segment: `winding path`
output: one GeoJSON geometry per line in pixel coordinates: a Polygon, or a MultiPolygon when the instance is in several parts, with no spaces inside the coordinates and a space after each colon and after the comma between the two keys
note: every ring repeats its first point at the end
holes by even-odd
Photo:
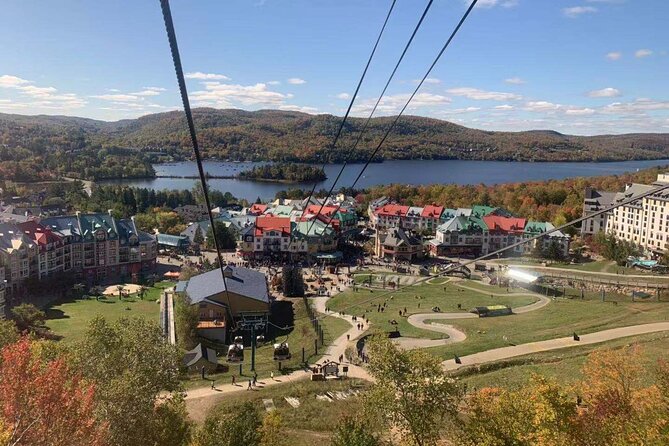
{"type": "MultiPolygon", "coordinates": [[[[448,338],[432,340],[417,338],[399,338],[395,340],[397,344],[406,349],[425,348],[452,344],[464,341],[467,337],[465,333],[451,325],[436,323],[428,323],[427,320],[453,320],[470,319],[479,318],[475,314],[467,312],[460,312],[458,313],[423,313],[410,315],[407,320],[409,324],[417,328],[436,332],[448,335],[448,338]]],[[[533,293],[509,293],[503,294],[492,293],[491,296],[531,296],[539,298],[535,303],[512,309],[515,314],[521,314],[540,309],[549,304],[551,300],[544,296],[533,293]]],[[[458,287],[488,295],[488,292],[475,288],[466,286],[458,283],[458,287]]]]}

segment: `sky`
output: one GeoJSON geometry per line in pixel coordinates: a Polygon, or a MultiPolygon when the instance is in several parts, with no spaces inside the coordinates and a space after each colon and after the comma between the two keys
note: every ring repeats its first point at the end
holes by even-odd
{"type": "MultiPolygon", "coordinates": [[[[438,118],[479,129],[512,131],[546,129],[578,135],[641,132],[669,132],[669,3],[665,0],[481,0],[405,113],[438,118]]],[[[171,7],[192,106],[224,108],[297,110],[312,114],[327,113],[343,116],[392,0],[172,0],[171,7]]],[[[182,108],[158,0],[120,0],[107,2],[84,0],[0,0],[0,113],[71,115],[111,121],[182,108]]],[[[468,6],[467,0],[435,0],[375,116],[392,115],[399,111],[468,6]]],[[[368,116],[428,0],[398,0],[352,112],[354,116],[368,116]]]]}

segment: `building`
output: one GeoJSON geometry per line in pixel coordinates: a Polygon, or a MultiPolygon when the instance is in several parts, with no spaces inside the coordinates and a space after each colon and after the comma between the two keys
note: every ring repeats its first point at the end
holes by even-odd
{"type": "Polygon", "coordinates": [[[382,258],[389,258],[395,261],[412,261],[424,258],[424,247],[422,241],[408,232],[401,228],[393,228],[385,232],[381,232],[377,234],[375,241],[375,256],[382,258]]]}
{"type": "Polygon", "coordinates": [[[38,248],[36,243],[15,225],[4,223],[0,223],[0,269],[2,269],[5,283],[5,293],[7,297],[19,291],[23,282],[30,277],[37,275],[37,270],[38,248]]]}
{"type": "Polygon", "coordinates": [[[370,222],[370,226],[374,229],[383,231],[392,228],[404,227],[402,223],[406,223],[407,215],[409,211],[409,206],[389,203],[373,209],[369,214],[370,222]]]}
{"type": "Polygon", "coordinates": [[[62,239],[62,271],[71,271],[90,283],[123,280],[139,281],[141,277],[151,273],[155,268],[157,253],[157,242],[154,236],[137,229],[133,219],[127,220],[115,219],[111,214],[97,213],[89,214],[77,213],[76,215],[53,217],[42,220],[40,224],[44,231],[50,231],[62,239]]]}
{"type": "MultiPolygon", "coordinates": [[[[630,242],[638,246],[647,254],[653,256],[661,256],[669,247],[669,192],[665,190],[663,192],[651,194],[640,199],[613,209],[607,218],[606,231],[614,234],[618,239],[630,242]]],[[[616,194],[612,204],[620,203],[648,192],[655,188],[669,183],[669,173],[658,174],[657,181],[651,185],[635,184],[627,185],[624,191],[616,194]]]]}
{"type": "Polygon", "coordinates": [[[218,368],[218,359],[215,350],[204,346],[200,343],[191,350],[185,353],[182,359],[182,366],[191,372],[200,372],[203,368],[208,373],[214,373],[218,368]]]}
{"type": "MultiPolygon", "coordinates": [[[[560,231],[555,231],[540,238],[524,245],[524,253],[530,253],[536,249],[540,249],[542,253],[546,254],[552,244],[553,245],[557,246],[562,257],[567,257],[569,253],[570,240],[569,236],[560,231]]],[[[524,230],[524,235],[526,239],[534,237],[555,229],[555,226],[548,222],[527,221],[524,230]]]]}
{"type": "Polygon", "coordinates": [[[63,272],[65,267],[64,262],[64,240],[62,236],[54,232],[51,228],[45,227],[35,221],[24,222],[16,226],[35,243],[37,247],[37,277],[40,281],[45,278],[55,276],[59,273],[63,272]]]}
{"type": "MultiPolygon", "coordinates": [[[[615,192],[598,191],[587,186],[584,193],[583,218],[596,212],[611,206],[615,200],[616,194],[615,192]]],[[[607,223],[611,212],[607,212],[586,220],[581,223],[581,233],[583,236],[596,234],[601,231],[606,231],[607,223]]]]}
{"type": "Polygon", "coordinates": [[[163,249],[167,249],[182,253],[187,251],[190,245],[190,241],[188,237],[183,235],[160,234],[156,234],[156,237],[158,248],[163,249]]]}
{"type": "Polygon", "coordinates": [[[307,253],[307,240],[304,238],[297,238],[293,232],[295,223],[288,217],[278,217],[264,215],[257,217],[252,229],[244,231],[240,237],[241,239],[238,245],[238,254],[245,258],[262,258],[266,257],[277,258],[285,258],[291,255],[303,255],[307,253]]]}
{"type": "MultiPolygon", "coordinates": [[[[430,250],[434,255],[443,256],[457,256],[470,255],[477,256],[481,254],[484,244],[484,232],[488,230],[484,222],[479,218],[473,218],[460,215],[454,217],[437,227],[435,239],[431,240],[428,244],[430,250]]],[[[485,236],[487,242],[487,233],[485,236]]]]}
{"type": "Polygon", "coordinates": [[[225,343],[227,338],[227,331],[237,324],[244,320],[267,320],[270,310],[270,298],[268,286],[265,275],[255,270],[227,265],[222,269],[217,269],[192,277],[187,281],[179,282],[174,290],[178,293],[183,293],[189,298],[191,305],[197,306],[199,322],[197,328],[198,334],[208,339],[225,343]],[[225,282],[221,275],[225,275],[225,282]]]}

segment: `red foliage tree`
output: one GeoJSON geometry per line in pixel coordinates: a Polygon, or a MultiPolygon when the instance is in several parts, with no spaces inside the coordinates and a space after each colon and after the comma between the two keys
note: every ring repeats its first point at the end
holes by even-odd
{"type": "Polygon", "coordinates": [[[107,444],[107,426],[94,418],[94,387],[83,383],[80,376],[71,370],[63,358],[46,362],[40,359],[33,349],[32,343],[26,338],[4,347],[1,352],[0,377],[0,416],[4,424],[12,433],[11,445],[41,445],[50,446],[83,445],[102,446],[107,444]]]}

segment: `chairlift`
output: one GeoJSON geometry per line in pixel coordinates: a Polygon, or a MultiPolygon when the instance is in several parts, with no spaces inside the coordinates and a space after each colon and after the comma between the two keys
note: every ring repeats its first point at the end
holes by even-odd
{"type": "Polygon", "coordinates": [[[234,343],[237,344],[243,344],[243,337],[241,336],[235,336],[233,340],[234,343]]]}
{"type": "Polygon", "coordinates": [[[286,342],[281,342],[283,343],[274,344],[274,353],[273,357],[275,361],[282,361],[290,359],[291,355],[289,347],[286,342]]]}
{"type": "Polygon", "coordinates": [[[230,363],[238,363],[243,362],[244,358],[244,349],[243,345],[239,343],[236,343],[229,346],[227,356],[227,361],[230,363]]]}
{"type": "Polygon", "coordinates": [[[261,343],[265,342],[265,338],[264,335],[260,335],[256,336],[256,341],[257,343],[261,343]]]}

